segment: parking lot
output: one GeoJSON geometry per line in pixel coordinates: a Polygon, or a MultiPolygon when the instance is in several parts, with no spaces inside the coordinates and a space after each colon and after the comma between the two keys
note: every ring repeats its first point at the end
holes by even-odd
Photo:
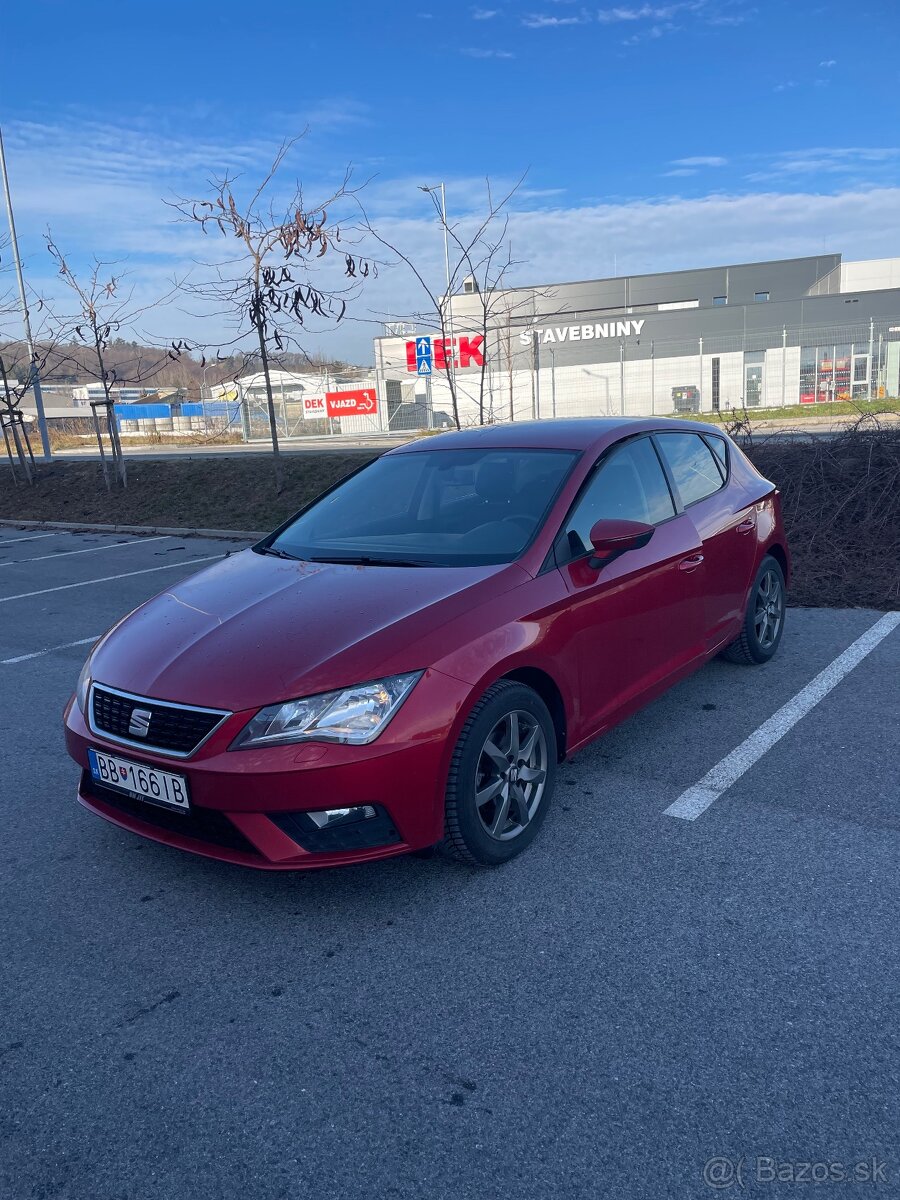
{"type": "Polygon", "coordinates": [[[882,623],[855,665],[830,666],[883,618],[871,610],[791,610],[779,657],[761,670],[716,661],[561,768],[557,798],[534,848],[499,871],[475,871],[432,858],[407,858],[331,872],[272,874],[231,867],[146,842],[83,811],[74,800],[77,770],[64,751],[60,716],[91,642],[129,609],[241,542],[0,529],[0,685],[3,702],[0,905],[0,1197],[108,1200],[275,1198],[699,1197],[728,1185],[748,1195],[803,1191],[796,1166],[826,1163],[833,1168],[828,1195],[900,1195],[900,953],[900,754],[900,629],[882,623]],[[821,700],[768,721],[829,668],[821,700]],[[772,1182],[770,1161],[796,1171],[772,1182]]]}

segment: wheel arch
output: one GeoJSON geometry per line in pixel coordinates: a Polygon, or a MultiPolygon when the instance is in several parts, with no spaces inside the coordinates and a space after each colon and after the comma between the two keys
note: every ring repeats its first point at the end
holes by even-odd
{"type": "Polygon", "coordinates": [[[790,566],[786,548],[779,541],[774,541],[765,548],[764,555],[768,555],[774,558],[780,566],[785,579],[786,584],[790,582],[789,578],[790,572],[790,566]]]}
{"type": "Polygon", "coordinates": [[[568,724],[564,701],[559,686],[553,677],[545,671],[537,667],[523,666],[510,671],[499,678],[518,682],[529,687],[539,695],[549,710],[554,726],[557,741],[558,761],[563,761],[566,755],[567,733],[568,724]]]}

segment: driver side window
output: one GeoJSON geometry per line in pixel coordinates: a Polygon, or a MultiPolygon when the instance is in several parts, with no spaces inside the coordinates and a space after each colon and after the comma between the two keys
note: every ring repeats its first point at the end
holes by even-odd
{"type": "Polygon", "coordinates": [[[591,553],[590,532],[594,524],[600,519],[625,519],[655,525],[675,515],[675,506],[663,471],[650,439],[642,437],[617,447],[600,464],[570,513],[556,546],[557,562],[561,564],[591,553]]]}

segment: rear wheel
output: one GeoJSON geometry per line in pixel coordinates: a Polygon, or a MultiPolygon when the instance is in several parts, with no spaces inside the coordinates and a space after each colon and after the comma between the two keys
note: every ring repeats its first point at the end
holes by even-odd
{"type": "Polygon", "coordinates": [[[547,707],[535,691],[514,681],[503,680],[491,686],[470,713],[453,754],[446,793],[444,852],[461,861],[479,865],[500,865],[525,849],[534,839],[546,815],[554,787],[557,755],[555,728],[547,707]]]}
{"type": "Polygon", "coordinates": [[[784,574],[776,558],[767,555],[760,565],[751,590],[741,634],[724,652],[724,658],[736,663],[758,665],[769,661],[777,651],[783,633],[786,601],[784,574]]]}

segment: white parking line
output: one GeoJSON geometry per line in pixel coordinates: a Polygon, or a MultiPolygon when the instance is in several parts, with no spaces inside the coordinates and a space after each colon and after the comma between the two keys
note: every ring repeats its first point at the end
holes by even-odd
{"type": "Polygon", "coordinates": [[[783,737],[885,638],[900,624],[900,612],[893,612],[882,617],[751,735],[716,765],[695,785],[688,789],[664,811],[664,815],[694,821],[783,737]]]}
{"type": "Polygon", "coordinates": [[[0,660],[0,665],[9,665],[18,663],[39,657],[60,650],[68,648],[76,647],[96,642],[100,635],[96,635],[22,655],[10,658],[4,660],[0,660]]]}
{"type": "Polygon", "coordinates": [[[150,573],[162,570],[188,566],[194,564],[217,560],[225,557],[224,553],[190,560],[178,561],[149,568],[122,573],[116,575],[72,583],[4,597],[0,597],[0,604],[17,600],[70,589],[113,581],[118,579],[150,573]]]}
{"type": "Polygon", "coordinates": [[[111,543],[106,545],[89,547],[84,549],[39,556],[30,559],[20,560],[10,560],[6,562],[0,563],[0,567],[15,565],[20,565],[79,554],[102,551],[134,545],[141,545],[162,540],[173,540],[173,535],[160,535],[153,537],[132,539],[126,542],[111,543]]]}
{"type": "Polygon", "coordinates": [[[39,535],[32,535],[21,538],[13,538],[0,541],[0,545],[16,544],[56,536],[60,536],[59,533],[47,533],[39,535]]]}

